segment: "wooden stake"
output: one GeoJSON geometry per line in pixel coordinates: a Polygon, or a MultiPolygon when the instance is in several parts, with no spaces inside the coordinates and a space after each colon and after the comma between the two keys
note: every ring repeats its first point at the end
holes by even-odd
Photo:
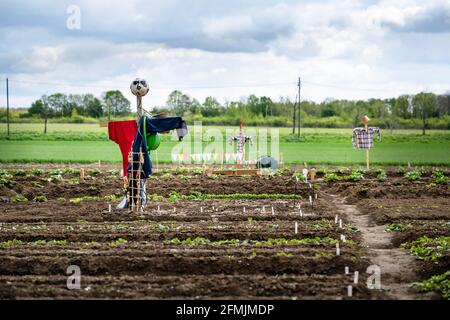
{"type": "Polygon", "coordinates": [[[295,234],[298,234],[298,224],[299,223],[295,222],[295,234]]]}
{"type": "Polygon", "coordinates": [[[366,157],[366,169],[369,170],[370,170],[369,154],[369,149],[365,149],[366,157]]]}
{"type": "MultiPolygon", "coordinates": [[[[369,118],[368,118],[366,114],[362,119],[362,120],[364,124],[365,131],[368,133],[369,132],[368,127],[369,118]]],[[[365,149],[366,157],[366,169],[369,170],[370,170],[369,155],[369,149],[365,149]]]]}
{"type": "Polygon", "coordinates": [[[85,174],[85,170],[86,169],[82,168],[80,170],[80,181],[84,180],[85,174]]]}
{"type": "Polygon", "coordinates": [[[316,171],[315,167],[314,169],[313,167],[310,171],[310,181],[313,182],[315,181],[316,171]]]}

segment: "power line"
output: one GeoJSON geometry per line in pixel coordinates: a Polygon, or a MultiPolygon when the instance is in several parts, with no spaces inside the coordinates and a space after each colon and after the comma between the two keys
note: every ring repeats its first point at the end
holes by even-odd
{"type": "Polygon", "coordinates": [[[305,81],[301,81],[305,84],[308,84],[312,86],[322,87],[326,87],[345,90],[365,91],[371,91],[378,92],[385,91],[385,89],[365,88],[352,87],[336,85],[328,84],[322,84],[313,82],[305,81]]]}
{"type": "MultiPolygon", "coordinates": [[[[272,83],[239,84],[219,85],[192,85],[194,86],[186,85],[169,85],[161,86],[157,85],[151,87],[154,89],[171,89],[175,88],[182,89],[205,89],[240,88],[265,87],[280,86],[291,86],[296,84],[293,82],[274,82],[272,83]]],[[[35,84],[40,85],[46,85],[68,87],[78,87],[95,88],[110,89],[113,87],[122,87],[130,85],[124,82],[119,84],[119,83],[112,84],[108,86],[106,85],[93,85],[77,83],[69,83],[62,81],[55,82],[37,81],[31,80],[9,79],[10,82],[35,84]]],[[[384,92],[386,89],[367,88],[355,87],[313,82],[307,81],[302,81],[302,83],[310,86],[321,87],[325,87],[344,90],[375,92],[384,92]]],[[[0,81],[5,81],[5,79],[0,79],[0,81]]]]}
{"type": "MultiPolygon", "coordinates": [[[[277,83],[270,83],[248,84],[243,84],[221,85],[207,85],[205,86],[201,85],[197,86],[175,85],[157,86],[159,85],[152,86],[152,88],[157,89],[170,89],[174,88],[187,89],[203,89],[226,88],[253,87],[262,87],[281,86],[292,85],[292,82],[279,82],[277,83]]],[[[9,79],[10,82],[23,83],[27,83],[41,85],[63,86],[68,87],[79,87],[102,88],[106,88],[128,86],[128,83],[114,84],[110,86],[105,86],[82,84],[72,83],[62,82],[64,81],[56,82],[50,82],[27,80],[23,80],[9,79]]],[[[3,79],[0,80],[4,81],[3,79]]]]}

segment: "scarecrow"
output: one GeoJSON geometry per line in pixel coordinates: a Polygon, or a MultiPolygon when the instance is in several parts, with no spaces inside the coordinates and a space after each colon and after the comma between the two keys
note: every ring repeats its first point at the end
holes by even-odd
{"type": "Polygon", "coordinates": [[[365,149],[366,153],[366,167],[368,171],[370,169],[369,158],[369,150],[374,146],[372,134],[376,134],[378,141],[381,139],[381,135],[379,127],[368,127],[368,123],[370,120],[367,115],[366,115],[361,118],[362,123],[364,124],[364,128],[360,127],[353,129],[352,138],[352,143],[354,148],[365,149]]]}
{"type": "Polygon", "coordinates": [[[133,211],[144,210],[146,203],[146,180],[152,173],[152,164],[150,156],[150,152],[156,150],[159,146],[161,142],[161,138],[160,134],[166,134],[175,128],[180,142],[187,133],[187,126],[185,121],[180,117],[169,117],[164,113],[153,116],[144,110],[142,106],[142,97],[146,95],[149,91],[149,87],[147,81],[138,78],[131,83],[130,87],[131,91],[137,98],[137,120],[115,121],[108,122],[108,128],[109,138],[119,144],[122,155],[123,165],[123,177],[126,188],[126,196],[118,206],[118,208],[128,208],[133,211]],[[148,115],[143,115],[145,111],[148,115]]]}

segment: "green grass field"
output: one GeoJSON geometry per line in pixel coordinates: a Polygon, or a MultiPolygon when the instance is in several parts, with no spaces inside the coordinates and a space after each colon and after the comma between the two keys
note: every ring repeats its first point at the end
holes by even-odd
{"type": "MultiPolygon", "coordinates": [[[[56,123],[50,123],[48,126],[48,133],[64,132],[85,133],[96,133],[107,132],[107,128],[101,127],[97,124],[76,124],[70,123],[66,124],[56,123]]],[[[43,133],[44,128],[44,124],[28,123],[13,123],[9,125],[11,133],[32,132],[43,133]]],[[[332,135],[337,134],[347,134],[351,135],[352,129],[350,128],[302,128],[302,134],[328,134],[332,135]]],[[[421,130],[413,129],[401,129],[393,130],[393,134],[409,134],[416,135],[421,134],[421,130]]],[[[214,128],[222,131],[226,129],[238,129],[237,127],[227,126],[205,126],[202,128],[207,129],[214,128]]],[[[441,134],[444,133],[450,134],[450,131],[436,130],[427,130],[427,135],[441,134]]],[[[283,128],[275,128],[279,129],[280,135],[290,134],[292,132],[292,128],[281,127],[283,128]]],[[[248,130],[271,129],[266,127],[244,127],[244,130],[248,130]]],[[[0,123],[0,131],[2,134],[6,133],[6,123],[0,123]]],[[[383,134],[391,135],[390,130],[384,130],[383,134]]]]}
{"type": "MultiPolygon", "coordinates": [[[[106,162],[121,162],[121,156],[118,146],[113,142],[106,139],[106,128],[101,128],[96,124],[49,124],[49,134],[45,137],[39,133],[44,126],[37,124],[15,124],[11,125],[12,138],[23,135],[19,140],[7,140],[4,135],[7,126],[1,124],[2,137],[0,141],[0,162],[95,162],[99,160],[106,162]],[[70,137],[82,136],[85,134],[94,134],[94,139],[85,141],[81,140],[73,141],[70,137]],[[27,140],[27,134],[34,134],[33,140],[27,140]],[[68,132],[71,136],[66,140],[68,132]]],[[[416,165],[450,165],[450,133],[446,131],[429,131],[425,137],[420,137],[420,130],[396,130],[392,134],[387,130],[383,130],[381,142],[375,142],[375,146],[370,153],[371,163],[381,165],[411,164],[416,165]]],[[[307,142],[291,142],[280,139],[279,149],[283,156],[285,163],[346,164],[363,164],[365,160],[364,151],[353,149],[351,143],[351,129],[317,129],[307,128],[302,130],[307,142]]],[[[171,150],[179,143],[175,141],[163,141],[157,153],[152,153],[152,159],[161,163],[171,163],[171,150]]],[[[290,133],[290,128],[280,128],[280,137],[285,136],[290,133]]],[[[222,131],[232,127],[213,127],[222,131]]],[[[181,146],[188,147],[190,141],[184,141],[181,146]]],[[[247,128],[248,132],[252,134],[255,128],[247,128]]],[[[212,127],[203,127],[204,131],[212,127]]],[[[202,143],[205,147],[208,142],[202,143]]]]}

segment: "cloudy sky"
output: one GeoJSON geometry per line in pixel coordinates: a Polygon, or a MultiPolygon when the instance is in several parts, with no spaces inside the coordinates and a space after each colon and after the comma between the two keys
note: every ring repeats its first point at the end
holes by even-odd
{"type": "Polygon", "coordinates": [[[300,75],[302,80],[302,98],[319,101],[330,97],[352,99],[375,97],[388,97],[425,90],[440,93],[450,91],[450,0],[358,1],[350,0],[332,1],[210,0],[186,1],[180,0],[46,1],[1,0],[0,5],[0,107],[5,105],[5,78],[10,77],[11,107],[27,106],[42,95],[55,92],[78,93],[90,92],[99,95],[109,88],[122,90],[127,97],[134,100],[129,90],[129,83],[136,77],[143,77],[151,83],[150,95],[144,99],[144,107],[163,104],[171,90],[178,89],[202,101],[209,94],[223,102],[227,99],[238,99],[249,94],[266,95],[276,99],[281,96],[296,97],[296,82],[300,75]],[[80,20],[75,19],[78,7],[80,20]]]}

